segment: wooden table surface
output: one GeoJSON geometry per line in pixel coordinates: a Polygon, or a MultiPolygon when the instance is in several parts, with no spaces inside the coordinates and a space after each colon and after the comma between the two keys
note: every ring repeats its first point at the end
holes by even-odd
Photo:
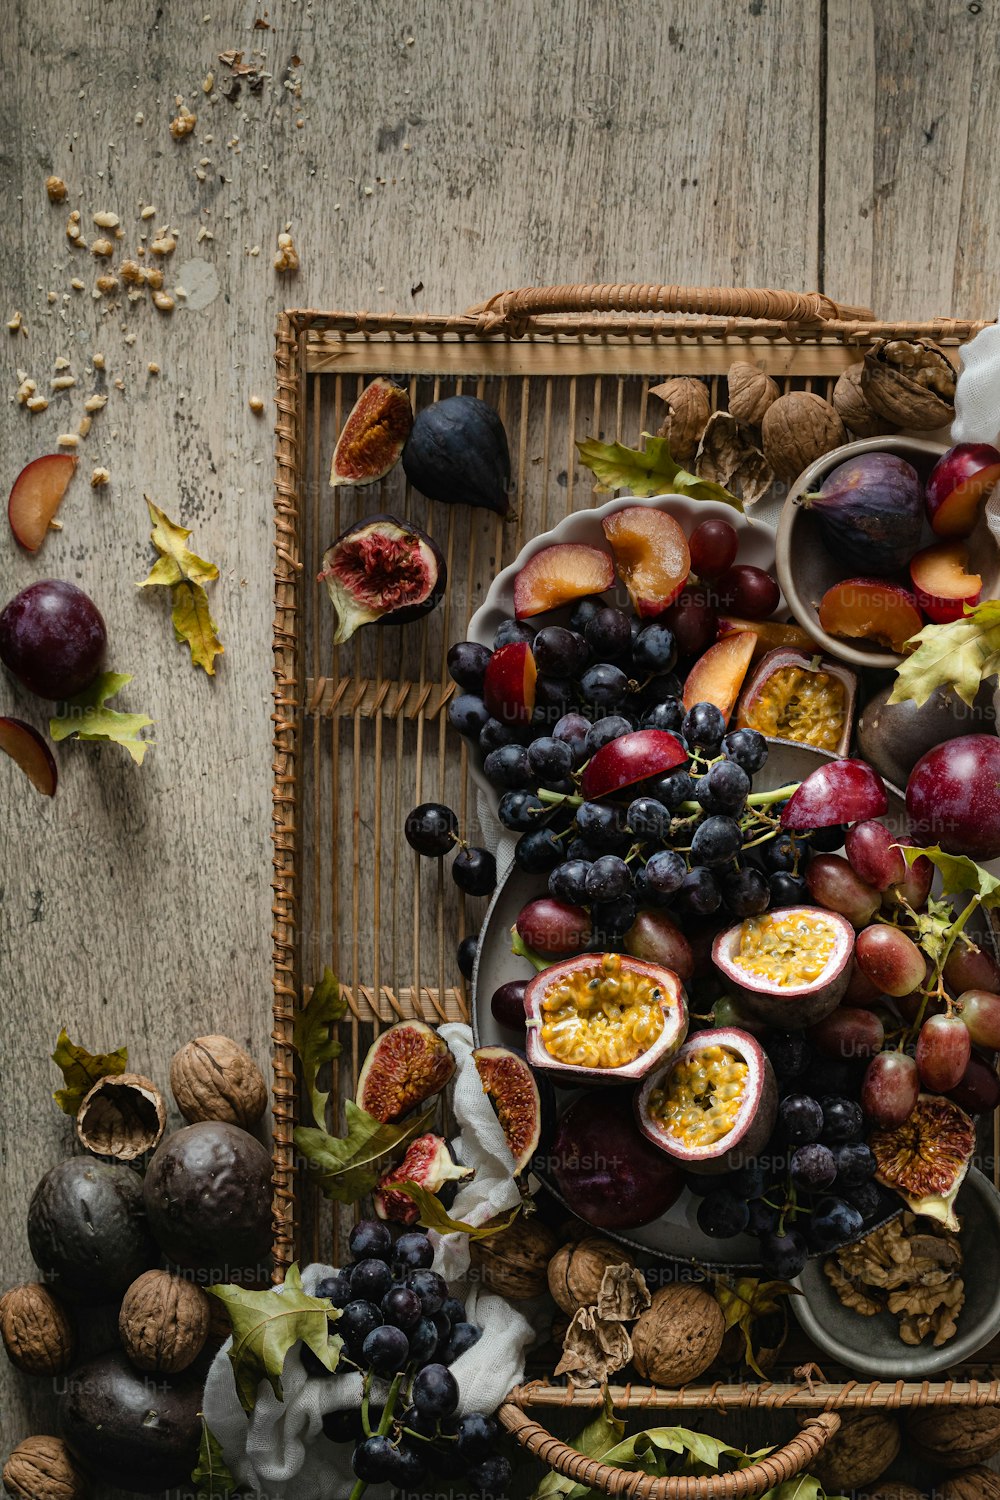
{"type": "MultiPolygon", "coordinates": [[[[27,335],[2,331],[7,399],[1,414],[5,479],[77,425],[102,352],[109,400],[80,447],[80,470],[41,554],[28,557],[8,539],[0,551],[3,599],[42,575],[76,580],[95,597],[110,627],[109,665],[134,675],[121,704],[154,717],[156,745],[139,768],[118,747],[59,746],[60,791],[52,801],[36,796],[9,762],[0,763],[0,957],[5,1014],[0,1105],[4,1200],[0,1255],[5,1284],[32,1275],[23,1224],[33,1184],[68,1148],[70,1128],[49,1097],[58,1078],[48,1058],[61,1025],[94,1051],[128,1043],[131,1065],[165,1083],[169,1056],[186,1037],[228,1031],[266,1063],[269,1036],[272,334],[281,306],[453,311],[503,287],[535,282],[648,280],[817,289],[889,316],[995,316],[1000,295],[1000,202],[994,153],[1000,122],[999,0],[634,0],[629,4],[514,0],[506,5],[270,0],[270,10],[232,1],[14,0],[5,10],[2,273],[7,319],[19,310],[27,335]],[[195,531],[194,545],[221,568],[211,601],[225,647],[214,681],[192,667],[160,591],[135,589],[152,560],[144,492],[195,531]],[[91,290],[102,265],[64,233],[74,207],[90,242],[100,210],[120,215],[126,250],[164,224],[177,232],[165,283],[186,288],[172,313],[91,290]],[[61,355],[78,381],[35,416],[14,401],[20,367],[45,390],[61,355]],[[302,267],[289,277],[272,268],[277,236],[289,222],[302,267]],[[171,138],[178,97],[197,115],[192,134],[171,138]],[[239,81],[218,55],[236,49],[259,74],[239,81]],[[67,203],[50,205],[44,183],[51,172],[66,180],[67,203]],[[89,487],[94,465],[110,469],[107,488],[89,487]]],[[[51,1426],[52,1391],[2,1365],[1,1448],[51,1426]]],[[[46,709],[3,676],[0,709],[45,726],[46,709]]]]}

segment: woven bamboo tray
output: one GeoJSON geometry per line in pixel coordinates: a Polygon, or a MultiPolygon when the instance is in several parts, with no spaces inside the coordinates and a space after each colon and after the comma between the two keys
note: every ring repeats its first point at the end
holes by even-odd
{"type": "MultiPolygon", "coordinates": [[[[466,777],[467,751],[447,727],[445,709],[453,689],[444,660],[497,573],[532,535],[593,502],[593,478],[577,466],[574,441],[592,435],[637,444],[641,430],[660,421],[656,401],[647,415],[648,387],[674,374],[704,378],[714,408],[725,404],[725,372],[734,359],[750,360],[788,389],[830,394],[837,377],[876,337],[922,336],[956,347],[984,325],[962,319],[890,324],[822,296],[768,290],[575,286],[508,291],[454,318],[289,310],[277,325],[273,796],[274,1279],[295,1259],[332,1259],[351,1218],[315,1200],[293,1157],[298,1085],[291,1041],[294,1012],[328,963],[346,989],[350,1019],[329,1108],[334,1130],[373,1035],[400,1018],[468,1020],[470,995],[454,960],[458,940],[480,926],[485,903],[461,896],[446,873],[416,859],[401,838],[404,814],[420,800],[441,800],[456,808],[465,835],[476,842],[475,799],[466,777]],[[461,391],[482,396],[499,409],[509,436],[515,491],[511,518],[427,501],[407,487],[401,467],[365,490],[328,489],[328,474],[335,440],[359,390],[378,373],[407,383],[414,408],[461,391]],[[430,531],[446,555],[450,583],[442,607],[405,628],[361,631],[349,645],[333,647],[330,605],[315,580],[324,547],[347,525],[372,511],[389,511],[430,531]]],[[[1000,1384],[987,1369],[977,1379],[917,1385],[712,1385],[671,1392],[631,1385],[616,1392],[626,1406],[791,1407],[813,1414],[802,1434],[760,1466],[712,1480],[642,1480],[582,1459],[524,1416],[526,1405],[592,1405],[595,1393],[536,1384],[516,1390],[500,1413],[505,1426],[548,1463],[613,1493],[682,1498],[755,1495],[809,1463],[839,1424],[834,1407],[1000,1403],[1000,1384]]]]}

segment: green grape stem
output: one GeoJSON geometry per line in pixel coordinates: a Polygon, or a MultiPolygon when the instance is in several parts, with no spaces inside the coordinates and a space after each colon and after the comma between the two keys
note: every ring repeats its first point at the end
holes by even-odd
{"type": "MultiPolygon", "coordinates": [[[[390,1431],[399,1394],[406,1372],[402,1371],[394,1376],[390,1386],[382,1416],[376,1435],[371,1432],[369,1418],[368,1400],[370,1381],[370,1372],[366,1374],[362,1402],[362,1420],[365,1433],[368,1437],[375,1435],[384,1436],[390,1431]]],[[[361,1500],[368,1486],[368,1481],[358,1479],[350,1492],[349,1500],[361,1500]]]]}

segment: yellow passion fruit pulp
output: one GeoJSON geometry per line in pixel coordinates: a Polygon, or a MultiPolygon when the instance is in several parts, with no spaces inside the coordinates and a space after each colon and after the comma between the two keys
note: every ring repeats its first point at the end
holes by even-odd
{"type": "Polygon", "coordinates": [[[847,708],[847,698],[844,685],[836,676],[821,670],[812,671],[792,664],[773,671],[762,685],[744,716],[747,725],[771,737],[781,737],[826,750],[836,750],[843,732],[847,708]]]}
{"type": "Polygon", "coordinates": [[[633,1062],[657,1041],[663,1030],[663,989],[647,975],[623,967],[619,954],[603,954],[596,969],[581,969],[562,975],[545,993],[541,1003],[541,1041],[547,1053],[558,1062],[589,1068],[620,1068],[633,1062]]]}
{"type": "Polygon", "coordinates": [[[685,1146],[704,1146],[716,1144],[733,1130],[744,1096],[749,1070],[746,1062],[731,1048],[724,1046],[710,1046],[680,1059],[664,1079],[663,1085],[654,1089],[649,1095],[648,1111],[653,1120],[670,1136],[685,1146]]]}
{"type": "Polygon", "coordinates": [[[738,946],[731,956],[731,963],[744,974],[778,987],[804,985],[818,979],[828,964],[836,943],[836,929],[817,912],[806,915],[798,908],[785,912],[780,910],[747,920],[743,925],[738,946]]]}

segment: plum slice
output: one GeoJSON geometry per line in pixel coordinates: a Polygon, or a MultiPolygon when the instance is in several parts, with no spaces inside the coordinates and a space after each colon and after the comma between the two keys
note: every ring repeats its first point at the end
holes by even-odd
{"type": "Polygon", "coordinates": [[[443,598],[448,572],[442,553],[430,536],[388,514],[369,516],[341,534],[325,552],[318,580],[326,584],[336,617],[335,644],[344,644],[363,624],[401,624],[413,620],[434,609],[443,598]]]}
{"type": "Polygon", "coordinates": [[[55,793],[58,779],[55,761],[45,741],[36,729],[20,719],[5,716],[0,718],[0,747],[21,769],[39,792],[50,797],[55,793]]]}
{"type": "Polygon", "coordinates": [[[639,618],[658,615],[671,604],[684,587],[691,567],[690,553],[686,536],[678,522],[666,512],[650,506],[632,505],[617,511],[603,520],[602,526],[613,551],[617,568],[639,618]]]}
{"type": "Polygon", "coordinates": [[[910,560],[910,575],[919,605],[933,623],[947,623],[963,617],[966,605],[972,606],[979,602],[982,586],[982,576],[969,572],[969,551],[961,542],[952,541],[935,544],[920,551],[910,560]]]}
{"type": "Polygon", "coordinates": [[[34,552],[39,549],[63,498],[77,464],[76,456],[58,453],[44,455],[32,461],[21,470],[11,490],[8,505],[8,517],[11,530],[16,539],[26,550],[34,552]]]}
{"type": "Polygon", "coordinates": [[[975,527],[981,506],[1000,479],[1000,452],[990,444],[959,444],[942,455],[931,472],[925,490],[925,505],[932,530],[940,537],[968,537],[975,527]]]}
{"type": "Polygon", "coordinates": [[[888,793],[882,778],[864,761],[856,759],[840,759],[828,762],[819,767],[803,780],[782,811],[780,817],[781,827],[792,830],[814,829],[858,822],[883,816],[888,811],[888,793]]]}
{"type": "Polygon", "coordinates": [[[592,800],[612,794],[640,781],[660,775],[687,761],[687,754],[680,742],[666,730],[646,729],[623,735],[605,745],[594,754],[583,770],[580,788],[585,799],[592,800]]]}
{"type": "Polygon", "coordinates": [[[346,485],[362,486],[373,483],[384,477],[399,460],[413,424],[413,414],[408,394],[401,386],[383,377],[378,377],[366,386],[350,411],[337,442],[333,457],[330,478],[331,488],[346,485]]]}
{"type": "Polygon", "coordinates": [[[829,635],[851,639],[857,638],[887,647],[901,655],[908,641],[922,628],[924,622],[916,598],[907,590],[882,579],[857,577],[843,580],[828,589],[819,605],[819,624],[829,635]]]}
{"type": "Polygon", "coordinates": [[[514,606],[517,619],[525,619],[558,607],[588,595],[605,593],[614,584],[614,564],[609,554],[596,547],[578,543],[559,543],[542,549],[529,559],[516,576],[514,586],[514,606]]]}
{"type": "Polygon", "coordinates": [[[525,642],[509,642],[494,653],[487,664],[484,676],[483,695],[486,708],[493,717],[506,724],[526,724],[530,722],[534,708],[537,672],[530,646],[525,642]]]}
{"type": "Polygon", "coordinates": [[[684,684],[683,695],[684,707],[689,710],[698,702],[710,702],[718,708],[728,723],[755,651],[757,637],[752,631],[743,631],[725,635],[705,652],[693,666],[684,684]]]}

